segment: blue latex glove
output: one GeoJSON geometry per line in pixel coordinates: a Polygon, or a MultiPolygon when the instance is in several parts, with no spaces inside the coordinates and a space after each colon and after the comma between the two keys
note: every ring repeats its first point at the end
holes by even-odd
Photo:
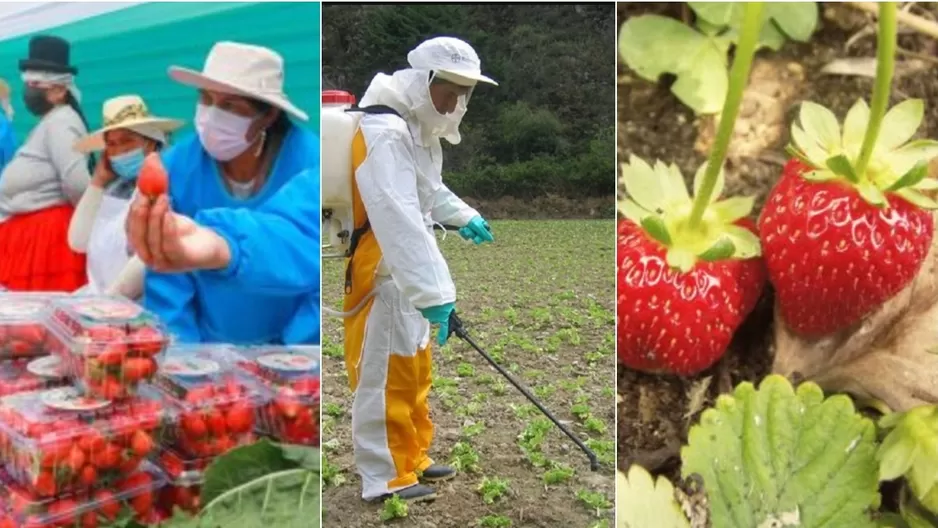
{"type": "Polygon", "coordinates": [[[474,216],[466,226],[459,229],[459,233],[465,240],[471,240],[477,245],[486,242],[494,242],[494,238],[491,232],[491,228],[481,216],[474,216]]]}
{"type": "Polygon", "coordinates": [[[446,303],[446,304],[420,309],[421,314],[432,324],[440,325],[437,337],[437,343],[441,346],[445,345],[449,336],[449,322],[450,316],[453,312],[455,307],[454,303],[446,303]]]}

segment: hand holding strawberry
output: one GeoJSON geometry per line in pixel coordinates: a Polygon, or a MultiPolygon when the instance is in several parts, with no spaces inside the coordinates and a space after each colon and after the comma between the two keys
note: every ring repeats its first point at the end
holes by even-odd
{"type": "Polygon", "coordinates": [[[746,3],[742,32],[732,68],[730,85],[717,136],[709,162],[700,168],[694,180],[694,195],[692,199],[676,166],[657,162],[653,168],[634,155],[622,169],[622,175],[629,197],[619,207],[625,218],[619,223],[617,249],[618,268],[617,287],[617,350],[620,362],[631,368],[648,372],[694,375],[713,365],[725,352],[734,332],[753,308],[761,294],[765,278],[764,266],[760,259],[760,246],[752,225],[745,220],[753,208],[752,198],[730,198],[717,202],[724,185],[722,166],[739,108],[761,25],[761,2],[746,3]]]}

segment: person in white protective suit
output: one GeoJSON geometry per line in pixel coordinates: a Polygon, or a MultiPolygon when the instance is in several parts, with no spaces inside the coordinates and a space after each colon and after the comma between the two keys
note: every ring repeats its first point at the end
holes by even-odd
{"type": "Polygon", "coordinates": [[[163,149],[168,143],[168,134],[182,127],[182,121],[152,116],[142,98],[136,95],[124,95],[104,101],[102,128],[87,135],[76,143],[75,150],[84,153],[103,151],[103,155],[87,188],[80,199],[69,225],[68,237],[69,245],[73,251],[87,255],[88,284],[76,293],[104,294],[117,294],[135,300],[142,296],[145,267],[142,261],[134,256],[126,235],[125,223],[136,189],[136,181],[146,155],[163,149]]]}
{"type": "Polygon", "coordinates": [[[457,225],[463,237],[478,243],[494,241],[490,228],[481,215],[449,190],[443,182],[441,137],[453,145],[461,142],[459,127],[476,83],[498,84],[481,73],[480,59],[470,45],[456,38],[442,37],[425,41],[408,54],[409,69],[375,76],[355,111],[363,113],[352,146],[354,232],[352,236],[346,272],[345,321],[345,362],[353,395],[352,420],[355,464],[362,479],[362,495],[365,500],[382,499],[393,493],[406,500],[427,500],[435,498],[435,491],[429,484],[455,477],[456,469],[433,461],[428,454],[434,432],[427,400],[431,384],[430,324],[439,325],[437,344],[444,345],[448,336],[448,323],[456,302],[456,290],[446,262],[433,235],[432,224],[457,225]]]}

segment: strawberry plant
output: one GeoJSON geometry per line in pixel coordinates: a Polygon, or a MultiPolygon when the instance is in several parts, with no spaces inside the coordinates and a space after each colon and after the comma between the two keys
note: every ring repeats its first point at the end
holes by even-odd
{"type": "Polygon", "coordinates": [[[621,170],[628,197],[619,205],[623,217],[617,230],[618,359],[628,367],[642,371],[691,375],[698,373],[713,365],[724,354],[734,332],[753,308],[761,294],[765,278],[765,270],[760,258],[761,249],[753,224],[746,219],[753,207],[752,198],[734,197],[716,201],[724,186],[723,163],[756,47],[763,7],[761,3],[746,3],[744,21],[731,74],[731,80],[715,142],[708,161],[697,171],[692,199],[677,166],[657,162],[653,167],[635,156],[621,170]]]}
{"type": "MultiPolygon", "coordinates": [[[[672,18],[655,15],[644,15],[631,18],[623,25],[619,38],[620,55],[627,65],[645,80],[654,81],[666,73],[677,77],[670,89],[678,99],[698,114],[713,114],[719,111],[727,97],[730,81],[727,72],[727,55],[730,47],[735,44],[739,53],[744,23],[743,9],[740,3],[688,2],[695,15],[695,27],[690,27],[672,18]]],[[[766,3],[759,25],[756,46],[779,50],[787,38],[806,43],[818,25],[818,5],[813,2],[793,2],[781,4],[766,3]]]]}

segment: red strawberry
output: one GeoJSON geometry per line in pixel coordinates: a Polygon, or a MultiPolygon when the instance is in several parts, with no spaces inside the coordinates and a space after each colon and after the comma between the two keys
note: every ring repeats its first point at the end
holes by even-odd
{"type": "Polygon", "coordinates": [[[839,331],[857,323],[899,292],[913,280],[926,257],[933,235],[932,214],[888,193],[889,208],[878,208],[863,200],[855,189],[840,182],[808,182],[801,175],[811,169],[799,160],[793,159],[786,164],[779,182],[770,193],[758,225],[770,280],[775,287],[782,316],[792,331],[807,337],[818,337],[839,331]]]}
{"type": "MultiPolygon", "coordinates": [[[[685,273],[667,265],[665,248],[658,242],[648,237],[642,229],[630,220],[624,219],[619,223],[617,249],[618,253],[617,350],[619,360],[628,367],[642,371],[694,375],[713,365],[724,353],[736,329],[754,307],[761,293],[765,278],[765,269],[760,259],[725,259],[713,262],[698,261],[690,271],[685,273]]],[[[743,222],[736,224],[752,229],[743,222]]]]}

